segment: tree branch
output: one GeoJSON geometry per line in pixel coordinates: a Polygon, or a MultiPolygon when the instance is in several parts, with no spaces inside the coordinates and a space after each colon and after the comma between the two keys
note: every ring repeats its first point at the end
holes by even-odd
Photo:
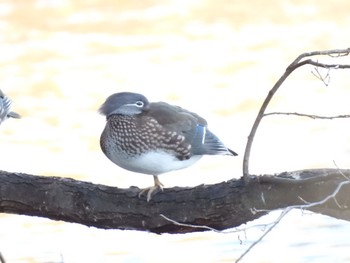
{"type": "Polygon", "coordinates": [[[343,115],[329,116],[325,116],[310,114],[306,114],[294,112],[269,112],[271,113],[266,113],[262,116],[280,115],[292,115],[302,117],[307,117],[313,119],[324,119],[328,120],[337,119],[346,118],[350,118],[350,115],[343,115]]]}
{"type": "MultiPolygon", "coordinates": [[[[66,178],[38,176],[0,171],[0,212],[46,217],[55,220],[60,220],[82,224],[99,228],[129,229],[147,231],[158,233],[182,233],[200,231],[205,231],[211,229],[222,230],[235,227],[252,220],[257,219],[271,210],[284,208],[294,205],[305,205],[305,201],[310,202],[317,202],[332,194],[338,185],[347,179],[335,169],[322,169],[299,171],[270,176],[252,176],[247,184],[243,178],[213,185],[201,185],[194,188],[180,187],[170,188],[156,194],[149,203],[144,198],[138,198],[139,189],[135,187],[123,189],[84,182],[66,178]]],[[[344,185],[339,191],[336,198],[337,202],[333,198],[324,203],[306,209],[338,218],[350,220],[350,210],[345,208],[350,206],[349,185],[344,185]]],[[[345,175],[350,177],[350,170],[340,170],[345,175]]]]}
{"type": "Polygon", "coordinates": [[[265,111],[268,105],[272,98],[279,88],[292,72],[296,69],[307,64],[312,65],[317,67],[331,69],[329,68],[338,69],[346,69],[350,68],[350,65],[320,63],[311,59],[302,59],[309,57],[323,55],[327,55],[333,57],[339,57],[348,56],[350,52],[350,48],[345,49],[337,49],[333,50],[319,51],[307,52],[300,55],[288,66],[284,74],[280,78],[269,92],[262,105],[254,122],[249,135],[246,146],[245,153],[243,159],[243,173],[245,180],[249,180],[249,162],[250,154],[254,138],[257,131],[259,125],[261,121],[264,116],[265,111]]]}

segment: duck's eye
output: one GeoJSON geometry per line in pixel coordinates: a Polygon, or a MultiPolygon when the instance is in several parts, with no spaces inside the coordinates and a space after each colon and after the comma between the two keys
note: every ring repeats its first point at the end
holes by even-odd
{"type": "Polygon", "coordinates": [[[143,107],[144,106],[144,102],[140,101],[138,101],[134,104],[138,107],[143,107]]]}

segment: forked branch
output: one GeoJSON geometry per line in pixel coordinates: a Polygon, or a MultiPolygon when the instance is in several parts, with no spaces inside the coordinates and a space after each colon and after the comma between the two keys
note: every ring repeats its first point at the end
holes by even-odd
{"type": "Polygon", "coordinates": [[[333,58],[348,56],[350,52],[350,48],[345,49],[337,49],[333,50],[319,51],[307,52],[300,55],[288,66],[284,74],[280,78],[269,92],[262,105],[255,120],[250,132],[246,146],[245,152],[243,160],[243,174],[246,181],[249,179],[249,160],[253,141],[259,125],[261,121],[265,114],[265,111],[274,95],[283,83],[294,70],[302,66],[307,65],[312,65],[320,68],[333,69],[349,69],[350,65],[346,64],[333,64],[321,63],[308,58],[308,57],[321,56],[327,55],[333,58]]]}

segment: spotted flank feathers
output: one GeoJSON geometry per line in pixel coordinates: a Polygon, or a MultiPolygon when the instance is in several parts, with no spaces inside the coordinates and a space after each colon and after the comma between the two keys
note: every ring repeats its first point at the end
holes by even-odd
{"type": "Polygon", "coordinates": [[[146,97],[140,94],[125,92],[121,92],[109,96],[99,109],[100,113],[106,116],[107,122],[100,138],[100,143],[103,153],[115,164],[127,170],[140,173],[153,175],[154,179],[155,185],[140,192],[140,195],[147,192],[147,201],[149,201],[153,192],[157,189],[164,189],[158,178],[158,175],[191,166],[196,162],[204,155],[229,155],[234,156],[238,154],[229,149],[221,142],[219,138],[208,129],[206,120],[197,114],[176,106],[163,102],[149,102],[146,97]]]}

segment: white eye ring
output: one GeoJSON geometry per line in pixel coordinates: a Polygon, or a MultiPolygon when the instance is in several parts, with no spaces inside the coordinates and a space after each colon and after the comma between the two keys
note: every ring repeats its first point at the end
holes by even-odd
{"type": "Polygon", "coordinates": [[[140,108],[144,106],[144,102],[140,101],[137,101],[135,104],[136,106],[140,108]]]}

